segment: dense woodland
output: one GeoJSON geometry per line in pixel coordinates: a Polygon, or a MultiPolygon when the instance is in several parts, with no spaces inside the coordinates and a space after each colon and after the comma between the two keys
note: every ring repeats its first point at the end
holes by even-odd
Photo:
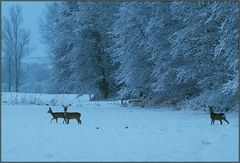
{"type": "Polygon", "coordinates": [[[195,100],[202,104],[219,105],[232,108],[237,106],[238,82],[238,21],[238,2],[125,2],[63,2],[51,2],[46,8],[45,14],[39,23],[43,39],[47,46],[51,61],[51,74],[47,83],[48,93],[61,93],[94,94],[102,100],[115,99],[144,98],[149,105],[169,104],[174,105],[187,100],[195,100]]]}

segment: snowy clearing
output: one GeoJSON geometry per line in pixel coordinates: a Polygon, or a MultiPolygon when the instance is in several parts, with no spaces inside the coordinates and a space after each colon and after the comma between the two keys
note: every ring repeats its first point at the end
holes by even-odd
{"type": "MultiPolygon", "coordinates": [[[[230,123],[229,125],[225,123],[221,126],[218,120],[213,127],[210,124],[209,112],[195,111],[174,111],[163,109],[145,109],[133,107],[121,107],[118,102],[93,102],[85,101],[78,106],[74,105],[69,107],[69,111],[76,111],[81,112],[82,125],[78,125],[76,120],[71,120],[69,125],[63,124],[60,118],[57,124],[55,120],[50,125],[51,115],[47,113],[49,106],[39,105],[24,105],[2,104],[2,161],[238,161],[238,117],[236,112],[226,113],[226,116],[230,123]]],[[[54,111],[63,111],[62,106],[51,106],[54,111]]]]}

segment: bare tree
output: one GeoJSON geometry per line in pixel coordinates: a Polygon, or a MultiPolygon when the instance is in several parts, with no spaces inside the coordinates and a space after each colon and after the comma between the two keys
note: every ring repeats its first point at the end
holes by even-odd
{"type": "Polygon", "coordinates": [[[3,22],[2,31],[2,46],[4,57],[5,64],[2,65],[6,67],[6,71],[8,71],[4,73],[4,75],[7,79],[7,91],[9,92],[11,91],[12,83],[12,68],[11,68],[13,60],[12,51],[12,39],[11,41],[12,36],[10,28],[10,21],[4,17],[3,22]]]}
{"type": "Polygon", "coordinates": [[[22,60],[25,56],[29,55],[32,50],[29,45],[30,39],[30,32],[23,27],[22,28],[23,23],[23,19],[21,11],[21,7],[17,5],[10,7],[9,13],[9,17],[4,17],[3,32],[3,49],[5,53],[8,62],[6,63],[8,68],[8,91],[11,91],[11,87],[12,83],[11,75],[14,71],[14,81],[15,79],[14,91],[18,92],[19,90],[20,79],[21,69],[22,60]]]}

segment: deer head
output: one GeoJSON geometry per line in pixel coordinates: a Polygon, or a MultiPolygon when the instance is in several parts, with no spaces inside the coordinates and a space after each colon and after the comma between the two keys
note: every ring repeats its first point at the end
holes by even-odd
{"type": "Polygon", "coordinates": [[[208,106],[209,110],[212,112],[214,107],[215,106],[208,106]]]}
{"type": "Polygon", "coordinates": [[[50,106],[49,109],[47,113],[51,113],[52,111],[50,106]]]}

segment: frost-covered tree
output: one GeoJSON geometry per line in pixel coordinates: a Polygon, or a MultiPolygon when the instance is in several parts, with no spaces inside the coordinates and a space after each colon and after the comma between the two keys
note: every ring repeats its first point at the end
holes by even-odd
{"type": "Polygon", "coordinates": [[[214,48],[217,42],[217,26],[213,24],[208,26],[207,27],[206,22],[211,12],[209,3],[202,2],[198,2],[190,3],[185,2],[183,3],[176,3],[172,5],[172,10],[176,16],[179,21],[183,21],[183,27],[174,33],[171,39],[172,44],[172,48],[171,52],[173,56],[172,58],[172,62],[174,65],[174,70],[176,74],[176,85],[184,89],[183,95],[187,95],[194,96],[198,95],[203,89],[214,89],[215,84],[212,76],[212,72],[216,69],[213,62],[213,56],[214,48]],[[187,88],[191,88],[190,90],[186,90],[187,88]]]}
{"type": "Polygon", "coordinates": [[[219,3],[214,3],[212,6],[212,16],[208,19],[219,22],[218,31],[219,37],[219,41],[217,45],[214,50],[214,54],[215,60],[220,60],[219,64],[223,67],[222,73],[222,77],[226,79],[223,83],[219,82],[220,85],[218,91],[212,96],[216,97],[213,99],[222,105],[227,106],[231,108],[238,105],[237,104],[238,81],[238,68],[239,60],[237,54],[239,53],[238,48],[238,30],[237,26],[238,22],[238,4],[235,2],[226,3],[228,2],[223,2],[219,3]]]}
{"type": "Polygon", "coordinates": [[[70,72],[69,67],[70,61],[68,56],[69,48],[70,43],[68,39],[68,35],[72,29],[69,23],[71,23],[66,21],[67,13],[64,13],[64,2],[53,2],[47,6],[47,11],[44,18],[40,23],[43,38],[48,47],[48,51],[51,57],[52,67],[52,71],[51,80],[54,86],[52,91],[54,92],[61,93],[69,93],[69,84],[68,86],[70,72]]]}
{"type": "Polygon", "coordinates": [[[147,25],[146,32],[147,36],[146,49],[151,55],[151,60],[154,64],[151,77],[155,79],[151,84],[151,90],[154,94],[153,99],[155,103],[170,99],[173,97],[178,95],[176,89],[173,85],[174,83],[168,80],[173,80],[171,76],[172,75],[167,73],[172,70],[170,51],[171,51],[171,44],[169,38],[175,30],[179,28],[180,23],[173,19],[173,15],[171,13],[170,6],[170,2],[156,2],[150,4],[151,10],[152,14],[150,20],[147,25]]]}
{"type": "Polygon", "coordinates": [[[138,96],[142,94],[146,95],[150,95],[150,91],[152,80],[151,74],[153,67],[153,61],[151,61],[151,55],[146,50],[146,40],[148,36],[146,36],[145,31],[146,26],[152,14],[150,9],[149,3],[140,3],[133,2],[122,4],[117,15],[118,17],[114,24],[112,32],[114,36],[114,40],[115,44],[112,48],[113,50],[113,55],[115,59],[120,65],[118,70],[116,79],[122,86],[119,92],[120,96],[126,96],[124,95],[134,96],[138,96]]]}
{"type": "MultiPolygon", "coordinates": [[[[175,82],[174,85],[181,89],[177,90],[184,95],[195,97],[204,94],[206,95],[206,91],[214,94],[218,94],[216,97],[203,102],[214,104],[226,105],[228,104],[222,100],[223,91],[220,91],[223,87],[232,77],[231,73],[225,63],[227,58],[236,58],[236,53],[229,56],[228,52],[221,56],[218,53],[219,46],[222,47],[222,41],[223,34],[221,31],[224,21],[232,16],[237,17],[228,7],[227,12],[222,9],[217,9],[217,5],[223,6],[223,2],[216,3],[210,2],[173,2],[171,8],[175,16],[178,21],[183,22],[183,26],[174,33],[170,38],[172,48],[171,49],[171,65],[173,65],[170,71],[176,75],[172,78],[175,82]],[[227,14],[228,11],[228,16],[222,16],[227,14]]],[[[224,30],[235,32],[233,27],[229,26],[224,30]]],[[[236,50],[236,46],[233,44],[232,48],[236,50]]],[[[231,63],[236,63],[237,61],[233,59],[231,63]]],[[[232,97],[225,98],[227,102],[232,97]]],[[[236,19],[232,19],[233,22],[236,23],[236,19]]]]}
{"type": "Polygon", "coordinates": [[[108,98],[110,93],[114,94],[115,87],[116,85],[114,79],[113,73],[116,67],[107,49],[112,43],[111,39],[108,33],[113,23],[114,19],[114,13],[116,9],[116,5],[107,3],[79,3],[78,11],[74,16],[75,24],[77,24],[77,28],[74,30],[73,39],[73,47],[70,53],[72,57],[71,68],[72,71],[71,80],[74,90],[80,94],[86,93],[99,95],[100,97],[104,99],[108,98]]]}
{"type": "Polygon", "coordinates": [[[54,55],[53,60],[53,79],[56,84],[58,91],[62,89],[67,90],[65,91],[82,94],[84,93],[100,95],[102,98],[106,99],[110,93],[114,93],[115,85],[114,77],[112,75],[115,69],[115,65],[112,61],[110,54],[106,49],[112,44],[111,38],[108,33],[114,20],[115,5],[110,3],[98,3],[66,2],[56,3],[51,7],[50,5],[50,13],[47,13],[42,29],[46,28],[46,24],[53,20],[55,23],[55,28],[49,27],[46,31],[47,37],[53,37],[53,38],[50,54],[54,55]],[[59,11],[51,12],[51,8],[55,7],[59,11]],[[47,35],[53,31],[55,35],[47,35]]]}

